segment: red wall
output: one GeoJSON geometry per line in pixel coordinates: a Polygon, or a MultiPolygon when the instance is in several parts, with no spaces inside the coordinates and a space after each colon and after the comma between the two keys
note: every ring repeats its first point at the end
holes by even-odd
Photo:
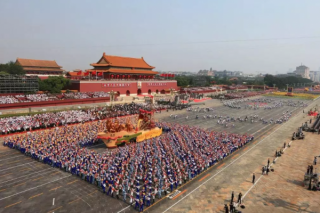
{"type": "MultiPolygon", "coordinates": [[[[102,81],[94,82],[86,81],[83,81],[79,82],[72,82],[72,86],[70,88],[75,90],[79,90],[79,92],[88,92],[101,91],[108,92],[112,90],[116,92],[119,91],[121,95],[125,95],[127,90],[129,90],[131,95],[132,94],[137,94],[138,88],[138,82],[136,81],[102,81]]],[[[160,91],[159,92],[162,90],[167,90],[171,88],[178,90],[177,83],[176,81],[149,81],[145,82],[141,81],[141,92],[144,93],[148,93],[149,88],[152,92],[160,91]]]]}

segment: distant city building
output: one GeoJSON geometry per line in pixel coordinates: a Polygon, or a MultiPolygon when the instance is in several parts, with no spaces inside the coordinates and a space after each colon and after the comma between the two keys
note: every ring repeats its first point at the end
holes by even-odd
{"type": "Polygon", "coordinates": [[[222,78],[225,77],[240,77],[244,76],[243,72],[239,71],[229,71],[225,70],[223,71],[217,71],[215,72],[215,76],[222,78]]]}
{"type": "Polygon", "coordinates": [[[302,76],[294,72],[289,72],[286,74],[280,74],[276,75],[276,77],[283,78],[292,76],[296,77],[300,77],[302,76]]]}
{"type": "Polygon", "coordinates": [[[209,76],[214,76],[215,73],[212,69],[211,67],[210,70],[200,70],[198,73],[198,75],[209,76]]]}
{"type": "Polygon", "coordinates": [[[165,73],[175,74],[175,76],[185,76],[196,75],[196,73],[188,71],[157,71],[160,73],[158,74],[165,73]]]}
{"type": "Polygon", "coordinates": [[[293,72],[299,75],[303,78],[310,79],[310,70],[307,66],[303,65],[301,65],[295,68],[297,69],[293,72]]]}
{"type": "Polygon", "coordinates": [[[310,80],[311,80],[315,82],[320,82],[320,71],[310,71],[310,80]]]}

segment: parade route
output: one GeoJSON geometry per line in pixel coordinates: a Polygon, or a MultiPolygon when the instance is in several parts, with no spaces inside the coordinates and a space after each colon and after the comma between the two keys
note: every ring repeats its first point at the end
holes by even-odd
{"type": "MultiPolygon", "coordinates": [[[[286,110],[292,111],[294,115],[289,121],[282,124],[268,124],[244,122],[236,122],[236,127],[225,128],[217,123],[217,119],[185,119],[185,115],[195,114],[184,111],[179,111],[179,118],[175,119],[168,117],[175,112],[163,112],[156,115],[159,120],[202,127],[211,130],[254,134],[255,140],[203,173],[181,187],[171,200],[167,195],[150,207],[146,208],[144,212],[221,212],[224,204],[229,202],[232,190],[237,195],[240,191],[244,194],[249,191],[244,200],[245,204],[249,205],[253,193],[258,193],[258,187],[266,180],[262,177],[257,186],[250,189],[252,185],[251,181],[252,173],[260,171],[262,166],[266,164],[268,158],[272,160],[276,149],[280,149],[284,142],[288,143],[293,131],[304,122],[310,118],[301,112],[303,108],[285,107],[272,110],[242,110],[232,109],[219,105],[217,100],[206,101],[206,105],[200,107],[210,107],[210,103],[215,106],[213,114],[236,116],[243,116],[257,113],[260,117],[265,117],[277,119],[286,110]]],[[[17,151],[1,146],[0,151],[0,212],[82,212],[137,212],[134,208],[122,201],[103,194],[97,187],[59,169],[43,164],[23,155],[17,151]]],[[[102,143],[91,148],[99,152],[106,149],[102,143]]],[[[320,101],[311,102],[312,106],[320,101]]]]}

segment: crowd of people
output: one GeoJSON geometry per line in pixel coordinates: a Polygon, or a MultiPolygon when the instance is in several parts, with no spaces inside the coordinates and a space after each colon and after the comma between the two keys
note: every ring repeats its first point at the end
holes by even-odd
{"type": "Polygon", "coordinates": [[[13,96],[9,95],[10,96],[0,96],[0,104],[8,104],[19,103],[18,99],[13,96]]]}
{"type": "MultiPolygon", "coordinates": [[[[67,124],[71,124],[84,122],[105,119],[107,118],[138,114],[140,108],[145,110],[149,109],[149,105],[145,103],[131,103],[129,104],[122,104],[116,105],[112,107],[97,107],[88,109],[53,112],[32,115],[18,116],[14,117],[0,118],[0,134],[4,134],[17,132],[37,129],[58,126],[67,124]]],[[[165,106],[159,105],[153,105],[154,109],[158,110],[165,109],[165,106]]]]}
{"type": "Polygon", "coordinates": [[[244,98],[256,96],[264,94],[268,92],[269,91],[257,91],[253,92],[247,91],[245,92],[229,93],[225,95],[226,100],[227,99],[231,99],[244,98]]]}
{"type": "Polygon", "coordinates": [[[245,109],[252,109],[256,110],[261,108],[269,110],[271,109],[280,108],[284,106],[297,107],[306,107],[308,104],[302,101],[284,100],[273,99],[267,98],[247,99],[249,98],[240,98],[238,99],[226,100],[222,101],[223,105],[229,107],[229,108],[240,109],[243,107],[245,109]]]}
{"type": "MultiPolygon", "coordinates": [[[[157,123],[157,126],[166,130],[161,136],[139,143],[135,143],[109,151],[98,153],[83,147],[83,144],[93,144],[97,139],[97,133],[106,129],[106,121],[101,120],[92,122],[70,126],[66,125],[59,128],[46,129],[42,131],[30,132],[26,134],[12,135],[4,138],[4,145],[19,150],[26,155],[42,162],[69,172],[90,183],[98,186],[106,194],[123,200],[128,203],[134,204],[142,212],[144,206],[149,206],[153,202],[184,183],[192,179],[236,150],[246,145],[249,141],[253,140],[253,136],[249,135],[231,134],[223,132],[211,132],[199,128],[166,123],[157,123]]],[[[138,116],[129,116],[133,123],[138,116]]],[[[114,119],[128,119],[124,117],[114,119]]]]}
{"type": "Polygon", "coordinates": [[[57,95],[51,94],[35,94],[19,95],[11,96],[13,95],[0,96],[0,104],[10,104],[24,102],[35,102],[50,101],[55,100],[76,99],[85,99],[94,98],[109,97],[109,93],[100,91],[101,92],[78,92],[76,93],[72,92],[66,93],[62,93],[57,95]]]}

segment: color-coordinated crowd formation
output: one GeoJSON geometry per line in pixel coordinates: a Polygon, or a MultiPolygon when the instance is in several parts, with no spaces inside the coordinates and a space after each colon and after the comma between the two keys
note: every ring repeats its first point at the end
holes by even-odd
{"type": "MultiPolygon", "coordinates": [[[[106,121],[101,120],[87,123],[44,130],[25,134],[7,136],[4,140],[4,145],[16,149],[29,156],[42,162],[69,172],[90,183],[98,186],[102,191],[108,195],[116,197],[130,203],[135,203],[135,208],[141,210],[173,189],[192,179],[236,150],[244,146],[254,138],[250,135],[231,134],[223,132],[211,132],[199,128],[166,123],[157,123],[157,125],[165,130],[161,136],[139,143],[133,143],[129,145],[100,153],[82,147],[96,142],[97,133],[106,129],[106,121]]],[[[132,123],[136,123],[138,116],[130,116],[132,123]]],[[[127,117],[114,119],[127,119],[127,117]]]]}

